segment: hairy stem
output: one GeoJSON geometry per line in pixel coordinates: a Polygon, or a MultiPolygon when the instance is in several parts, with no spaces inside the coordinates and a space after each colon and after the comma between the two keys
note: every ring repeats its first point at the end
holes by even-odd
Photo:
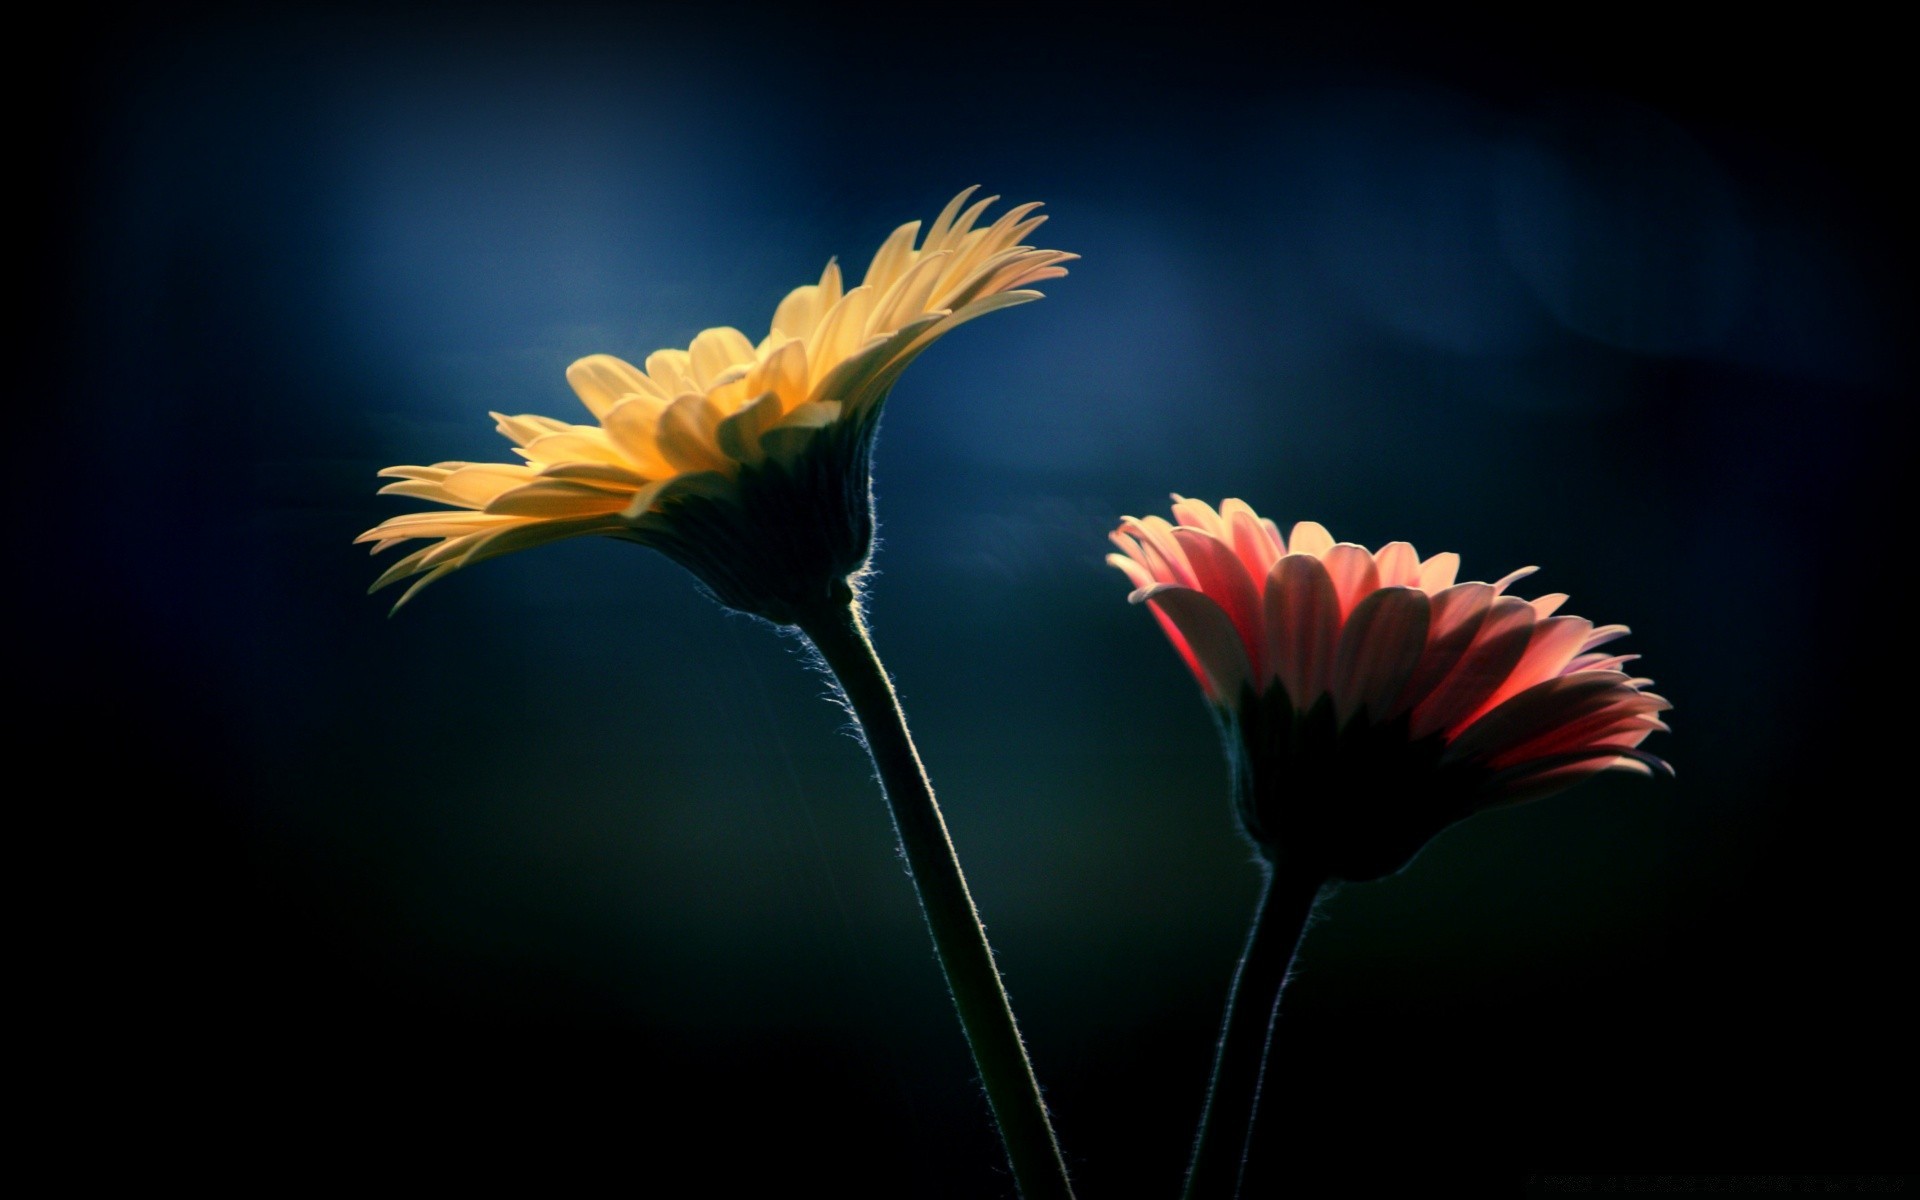
{"type": "Polygon", "coordinates": [[[1249,1139],[1262,1086],[1282,991],[1312,906],[1326,880],[1290,867],[1285,862],[1270,866],[1243,955],[1232,986],[1214,1069],[1184,1192],[1185,1200],[1220,1200],[1237,1196],[1250,1150],[1249,1139]]]}
{"type": "Polygon", "coordinates": [[[894,825],[966,1037],[1007,1152],[1018,1190],[1026,1200],[1070,1200],[1072,1193],[1066,1168],[983,928],[946,827],[889,678],[875,653],[855,601],[850,599],[799,620],[799,627],[812,641],[836,677],[862,729],[891,811],[894,825]]]}

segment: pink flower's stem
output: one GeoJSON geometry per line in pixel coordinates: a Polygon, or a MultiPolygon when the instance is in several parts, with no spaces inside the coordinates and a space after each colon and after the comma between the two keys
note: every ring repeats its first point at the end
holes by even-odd
{"type": "Polygon", "coordinates": [[[1313,904],[1327,881],[1323,877],[1282,863],[1270,865],[1246,947],[1234,979],[1209,1090],[1184,1191],[1184,1200],[1219,1200],[1237,1196],[1251,1149],[1249,1141],[1277,1020],[1280,997],[1313,904]]]}
{"type": "Polygon", "coordinates": [[[837,679],[865,735],[923,911],[1021,1195],[1028,1200],[1072,1200],[1066,1168],[987,939],[927,776],[912,742],[896,694],[872,646],[855,601],[848,594],[844,604],[828,605],[798,621],[837,679]]]}

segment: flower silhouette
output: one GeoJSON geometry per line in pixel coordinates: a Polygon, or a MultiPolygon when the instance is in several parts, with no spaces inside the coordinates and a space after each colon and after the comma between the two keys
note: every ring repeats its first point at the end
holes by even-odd
{"type": "Polygon", "coordinates": [[[845,290],[837,262],[829,262],[817,283],[796,288],[776,307],[768,334],[756,343],[732,327],[706,329],[686,349],[657,350],[639,366],[602,353],[570,365],[566,379],[595,420],[576,424],[544,416],[491,414],[522,462],[394,466],[379,473],[398,480],[380,491],[426,499],[448,508],[392,517],[360,536],[378,552],[415,538],[429,541],[389,566],[372,589],[415,578],[395,609],[432,581],[475,562],[561,539],[596,533],[655,546],[695,572],[724,603],[785,623],[862,568],[873,543],[868,467],[872,439],[887,394],[906,366],[936,339],[975,316],[1041,297],[1028,285],[1063,275],[1073,255],[1022,244],[1045,219],[1032,202],[1010,209],[989,225],[978,224],[997,196],[970,203],[972,187],[952,199],[920,238],[920,221],[902,225],[879,247],[859,286],[845,290]]]}
{"type": "Polygon", "coordinates": [[[1564,594],[1526,601],[1504,594],[1530,567],[1492,583],[1455,583],[1460,557],[1449,552],[1421,559],[1407,542],[1392,542],[1375,551],[1335,540],[1320,524],[1301,521],[1286,536],[1241,501],[1228,498],[1219,509],[1175,495],[1174,520],[1125,518],[1111,537],[1121,552],[1108,557],[1136,586],[1129,600],[1149,606],[1211,700],[1229,746],[1239,820],[1264,854],[1285,856],[1322,878],[1367,880],[1399,870],[1440,829],[1481,809],[1546,796],[1603,770],[1671,770],[1639,747],[1669,704],[1622,668],[1635,657],[1602,650],[1628,629],[1556,614],[1564,594]]]}
{"type": "Polygon", "coordinates": [[[1401,870],[1441,829],[1483,808],[1545,796],[1607,769],[1668,770],[1666,763],[1639,749],[1669,704],[1621,668],[1632,658],[1601,650],[1628,630],[1556,614],[1564,594],[1523,601],[1504,592],[1534,568],[1518,570],[1495,583],[1455,583],[1460,557],[1448,552],[1423,559],[1404,541],[1372,550],[1335,540],[1322,525],[1301,521],[1286,536],[1242,501],[1228,498],[1219,508],[1174,495],[1173,520],[1124,518],[1111,538],[1121,552],[1107,558],[1136,585],[1129,600],[1148,605],[1211,701],[1231,765],[1236,816],[1259,852],[1264,884],[1232,987],[1184,1192],[1185,1200],[1237,1196],[1253,1145],[1251,1135],[1283,990],[1316,899],[1338,881],[1369,881],[1401,870]]]}
{"type": "Polygon", "coordinates": [[[1041,296],[1027,285],[1063,275],[1071,254],[1022,244],[1044,219],[1032,203],[1015,207],[984,228],[978,223],[997,197],[971,202],[971,187],[951,200],[921,238],[919,221],[900,226],[880,247],[859,286],[846,290],[837,263],[830,261],[818,281],[788,293],[758,344],[730,326],[705,330],[684,350],[659,350],[638,366],[605,354],[575,361],[566,377],[596,423],[492,414],[522,462],[391,467],[380,473],[399,479],[380,490],[429,500],[448,507],[394,517],[359,536],[378,552],[412,539],[429,542],[393,563],[372,589],[413,577],[395,610],[429,583],[471,562],[590,533],[655,547],[693,572],[724,605],[797,629],[813,646],[857,723],[886,798],[898,842],[1018,1189],[1030,1200],[1072,1200],[1071,1181],[981,921],[896,693],[865,626],[859,582],[874,542],[869,458],[881,411],[900,372],[932,342],[967,320],[1041,296]]]}

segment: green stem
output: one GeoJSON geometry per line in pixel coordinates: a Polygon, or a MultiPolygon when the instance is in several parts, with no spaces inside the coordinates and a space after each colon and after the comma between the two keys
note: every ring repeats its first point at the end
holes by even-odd
{"type": "Polygon", "coordinates": [[[1269,867],[1244,954],[1234,978],[1212,1078],[1184,1194],[1185,1200],[1218,1200],[1237,1196],[1250,1150],[1249,1139],[1260,1094],[1283,988],[1314,901],[1326,882],[1324,878],[1278,863],[1269,867]]]}
{"type": "Polygon", "coordinates": [[[830,667],[862,729],[892,813],[893,822],[994,1117],[1007,1150],[1016,1184],[1025,1200],[1072,1200],[1066,1168],[981,922],[929,782],[911,739],[894,689],[871,644],[856,602],[850,598],[803,617],[798,623],[830,667]]]}

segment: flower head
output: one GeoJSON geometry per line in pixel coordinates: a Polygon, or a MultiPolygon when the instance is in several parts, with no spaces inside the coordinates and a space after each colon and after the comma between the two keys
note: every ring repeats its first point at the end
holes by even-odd
{"type": "Polygon", "coordinates": [[[1041,297],[1028,285],[1063,275],[1072,255],[1022,244],[1045,219],[1031,202],[980,225],[995,196],[970,203],[971,188],[954,197],[920,238],[920,221],[901,225],[879,248],[859,285],[846,290],[837,262],[829,261],[818,282],[796,288],[776,307],[768,334],[756,343],[731,326],[703,330],[686,349],[657,350],[639,366],[608,355],[592,355],[569,366],[566,378],[594,420],[577,424],[543,416],[491,414],[522,462],[390,467],[379,474],[398,479],[380,490],[450,506],[391,518],[359,537],[379,551],[415,538],[430,542],[396,561],[373,588],[418,576],[400,603],[446,573],[484,559],[569,537],[600,533],[656,547],[694,571],[728,605],[781,621],[862,569],[872,545],[869,452],[884,400],[905,367],[938,337],[976,316],[1041,297]]]}
{"type": "Polygon", "coordinates": [[[1440,829],[1483,808],[1546,796],[1602,770],[1670,770],[1663,761],[1638,749],[1670,705],[1622,668],[1636,657],[1601,650],[1629,630],[1556,614],[1564,594],[1526,601],[1504,594],[1531,566],[1493,583],[1455,583],[1459,555],[1444,552],[1422,560],[1405,541],[1372,550],[1335,540],[1319,523],[1300,522],[1286,535],[1240,500],[1226,499],[1219,509],[1175,495],[1173,524],[1159,517],[1125,518],[1111,537],[1121,552],[1107,558],[1136,585],[1130,601],[1148,604],[1212,703],[1228,740],[1241,825],[1266,854],[1291,856],[1332,877],[1361,881],[1397,871],[1440,829]]]}

